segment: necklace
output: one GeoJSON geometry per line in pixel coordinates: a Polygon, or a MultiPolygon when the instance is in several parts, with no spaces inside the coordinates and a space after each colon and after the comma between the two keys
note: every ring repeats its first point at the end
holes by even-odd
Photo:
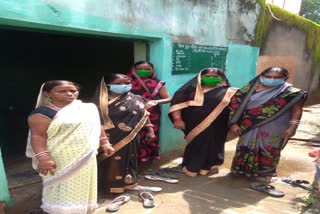
{"type": "Polygon", "coordinates": [[[53,109],[58,111],[62,108],[60,108],[51,103],[48,103],[49,106],[53,109]]]}

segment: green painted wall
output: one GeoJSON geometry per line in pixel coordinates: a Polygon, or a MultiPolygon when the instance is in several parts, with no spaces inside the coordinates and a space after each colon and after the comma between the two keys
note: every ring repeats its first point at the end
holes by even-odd
{"type": "Polygon", "coordinates": [[[0,201],[4,201],[8,204],[10,205],[12,201],[9,194],[5,171],[2,158],[1,147],[0,149],[0,201]]]}
{"type": "Polygon", "coordinates": [[[227,58],[227,76],[232,86],[240,88],[241,87],[246,83],[250,81],[255,75],[256,67],[260,49],[256,47],[251,46],[234,44],[230,44],[228,47],[228,51],[229,51],[227,58]],[[248,61],[246,60],[251,59],[248,61]]]}
{"type": "MultiPolygon", "coordinates": [[[[254,26],[258,21],[261,6],[253,0],[235,0],[231,1],[217,0],[206,0],[202,1],[192,0],[150,0],[146,1],[136,0],[56,0],[41,1],[37,0],[0,0],[0,27],[33,29],[37,31],[60,32],[110,37],[118,37],[136,40],[143,40],[149,43],[150,48],[149,59],[155,66],[159,78],[167,82],[167,87],[172,94],[184,83],[196,74],[171,75],[172,55],[172,42],[191,43],[203,45],[228,46],[232,42],[244,45],[237,47],[231,46],[227,63],[227,75],[236,86],[244,84],[247,79],[251,79],[255,72],[256,53],[258,49],[250,46],[254,41],[254,26]],[[245,70],[240,70],[249,76],[245,79],[239,79],[240,72],[236,63],[240,63],[245,70]],[[240,62],[236,55],[242,55],[240,62]],[[246,54],[236,53],[239,51],[246,54]],[[244,10],[244,5],[248,5],[244,10]]],[[[162,151],[171,150],[180,146],[183,141],[181,133],[173,129],[166,114],[169,105],[164,105],[163,110],[161,136],[162,151]]]]}

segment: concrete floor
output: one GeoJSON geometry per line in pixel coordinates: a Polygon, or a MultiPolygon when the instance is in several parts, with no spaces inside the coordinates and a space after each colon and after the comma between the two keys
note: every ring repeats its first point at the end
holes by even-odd
{"type": "MultiPolygon", "coordinates": [[[[225,162],[221,168],[219,174],[210,176],[200,176],[193,178],[188,177],[180,173],[176,173],[179,180],[179,184],[172,184],[156,181],[151,181],[144,179],[142,172],[139,181],[141,185],[156,186],[162,187],[163,191],[155,195],[156,206],[151,209],[144,209],[136,191],[129,191],[124,193],[132,197],[130,201],[122,206],[118,213],[134,214],[147,213],[159,213],[163,214],[178,213],[186,214],[203,213],[252,213],[256,214],[263,213],[275,213],[279,214],[298,213],[320,213],[320,209],[313,206],[313,209],[309,209],[302,198],[309,195],[308,191],[298,187],[293,187],[280,181],[280,179],[271,184],[286,194],[283,198],[275,198],[259,192],[254,191],[249,188],[250,180],[240,177],[229,176],[231,160],[235,150],[236,141],[231,141],[226,144],[226,155],[225,162]]],[[[314,172],[315,174],[313,159],[309,157],[307,153],[319,145],[320,133],[320,105],[309,107],[304,110],[303,122],[300,126],[295,138],[305,140],[291,140],[283,151],[278,169],[278,177],[284,177],[289,176],[293,178],[306,180],[313,183],[314,172]]],[[[30,209],[39,207],[41,198],[41,182],[39,177],[31,167],[31,161],[23,157],[18,157],[8,163],[5,163],[11,196],[14,198],[14,206],[5,209],[7,214],[18,214],[26,213],[30,209]]],[[[177,166],[181,161],[177,152],[174,158],[165,158],[159,163],[143,166],[144,169],[150,167],[154,169],[166,166],[177,166]]],[[[95,213],[98,214],[106,213],[106,205],[113,199],[100,197],[99,200],[99,207],[95,213]]]]}

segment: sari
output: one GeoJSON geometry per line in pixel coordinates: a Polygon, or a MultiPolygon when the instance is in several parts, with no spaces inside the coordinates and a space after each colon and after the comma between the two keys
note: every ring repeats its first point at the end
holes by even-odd
{"type": "MultiPolygon", "coordinates": [[[[138,152],[138,146],[140,138],[139,133],[145,124],[150,113],[144,109],[144,105],[147,101],[139,95],[135,95],[129,92],[125,93],[107,102],[107,93],[103,94],[100,91],[100,102],[99,100],[100,111],[106,111],[109,113],[105,115],[103,123],[106,127],[106,131],[109,136],[109,140],[116,152],[110,157],[106,157],[101,150],[98,156],[98,170],[99,190],[105,193],[121,193],[128,189],[134,188],[137,184],[137,176],[138,162],[137,158],[138,152]],[[103,107],[106,102],[108,105],[103,107]],[[107,110],[103,108],[107,106],[107,110]]],[[[106,87],[103,91],[106,92],[106,87]]]]}
{"type": "MultiPolygon", "coordinates": [[[[54,214],[92,213],[97,206],[97,171],[96,156],[99,145],[99,140],[101,129],[98,110],[94,104],[87,103],[83,103],[79,100],[75,100],[70,104],[59,110],[49,125],[47,132],[48,137],[47,142],[47,149],[50,153],[51,158],[56,162],[55,175],[41,175],[43,183],[42,200],[41,208],[47,213],[54,214]]],[[[29,133],[26,155],[33,159],[33,167],[37,170],[37,161],[32,150],[29,133]]]]}
{"type": "Polygon", "coordinates": [[[221,165],[224,161],[224,146],[228,129],[228,120],[229,114],[228,105],[232,96],[233,96],[237,89],[222,85],[212,89],[204,93],[201,86],[201,71],[198,75],[183,86],[174,94],[169,111],[169,116],[172,121],[172,111],[181,110],[181,115],[186,126],[186,130],[183,130],[187,144],[184,153],[182,167],[186,166],[189,171],[194,172],[198,172],[201,170],[209,171],[212,166],[221,165]]]}
{"type": "Polygon", "coordinates": [[[287,143],[288,139],[282,139],[281,136],[288,127],[289,122],[291,118],[291,109],[294,104],[306,98],[307,93],[300,89],[294,87],[290,84],[286,83],[278,87],[273,87],[262,91],[256,92],[255,87],[259,82],[259,76],[238,91],[232,99],[230,105],[230,124],[238,124],[241,129],[241,135],[239,139],[234,157],[232,163],[231,169],[232,173],[243,175],[250,177],[272,177],[276,176],[276,168],[280,159],[281,151],[287,143]]]}
{"type": "MultiPolygon", "coordinates": [[[[159,140],[160,123],[161,115],[161,108],[159,104],[148,109],[149,114],[150,112],[149,118],[153,126],[155,137],[153,140],[148,142],[144,140],[148,130],[142,129],[140,134],[141,140],[139,146],[139,160],[146,159],[159,159],[159,149],[160,151],[159,140]]],[[[138,76],[136,72],[134,67],[132,67],[128,75],[132,78],[132,88],[131,92],[135,94],[139,95],[143,97],[149,101],[159,99],[158,94],[161,87],[165,85],[165,82],[157,79],[154,69],[151,78],[142,79],[138,76]]]]}

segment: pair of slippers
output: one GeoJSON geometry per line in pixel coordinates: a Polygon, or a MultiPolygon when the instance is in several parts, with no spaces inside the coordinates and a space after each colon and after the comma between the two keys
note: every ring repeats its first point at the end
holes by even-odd
{"type": "MultiPolygon", "coordinates": [[[[131,199],[130,196],[126,195],[122,195],[117,197],[112,201],[112,202],[107,205],[106,211],[109,212],[115,212],[119,210],[122,205],[126,203],[131,199]]],[[[143,207],[146,208],[153,208],[155,205],[154,201],[154,197],[152,193],[148,191],[140,191],[139,193],[139,197],[143,202],[143,207]]]]}
{"type": "Polygon", "coordinates": [[[251,183],[250,185],[251,189],[268,194],[269,195],[275,197],[283,197],[285,195],[284,192],[281,191],[276,189],[274,186],[268,184],[258,183],[251,183]]]}
{"type": "Polygon", "coordinates": [[[310,183],[311,182],[305,181],[307,180],[294,179],[290,177],[284,177],[286,178],[282,178],[281,181],[285,183],[289,184],[295,187],[300,187],[306,190],[312,190],[313,187],[312,186],[310,183]]]}

